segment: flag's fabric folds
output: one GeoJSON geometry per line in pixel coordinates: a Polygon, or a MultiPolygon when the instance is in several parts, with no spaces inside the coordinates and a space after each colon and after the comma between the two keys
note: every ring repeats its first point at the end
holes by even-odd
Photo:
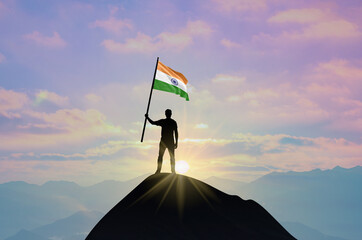
{"type": "Polygon", "coordinates": [[[177,94],[186,99],[186,101],[189,101],[189,98],[187,90],[187,85],[188,81],[184,76],[184,75],[168,67],[162,63],[158,62],[157,68],[153,89],[155,89],[168,92],[177,94]]]}

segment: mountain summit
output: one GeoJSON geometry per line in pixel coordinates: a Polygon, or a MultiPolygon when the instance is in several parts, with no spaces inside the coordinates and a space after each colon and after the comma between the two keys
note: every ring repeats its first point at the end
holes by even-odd
{"type": "Polygon", "coordinates": [[[164,173],[149,176],[104,216],[88,235],[86,240],[147,239],[262,239],[294,239],[266,210],[253,200],[244,200],[237,196],[231,196],[195,179],[181,175],[164,173]]]}

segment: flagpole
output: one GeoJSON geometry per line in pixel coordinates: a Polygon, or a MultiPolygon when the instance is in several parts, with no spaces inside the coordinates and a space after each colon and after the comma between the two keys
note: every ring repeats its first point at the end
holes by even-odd
{"type": "MultiPolygon", "coordinates": [[[[159,57],[157,57],[157,58],[154,74],[153,78],[150,92],[149,97],[146,113],[147,114],[149,113],[149,109],[152,95],[153,91],[154,83],[157,70],[159,59],[159,57]]],[[[141,142],[143,142],[143,141],[145,130],[147,120],[146,116],[145,118],[143,128],[141,139],[141,142]]]]}

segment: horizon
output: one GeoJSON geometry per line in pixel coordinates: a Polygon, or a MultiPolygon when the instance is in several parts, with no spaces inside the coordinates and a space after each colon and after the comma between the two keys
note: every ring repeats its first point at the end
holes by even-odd
{"type": "MultiPolygon", "coordinates": [[[[362,39],[362,4],[356,0],[336,1],[261,1],[245,0],[171,1],[163,0],[151,2],[145,0],[120,2],[113,0],[106,3],[95,0],[74,2],[70,0],[38,1],[31,3],[19,0],[0,0],[0,138],[0,182],[21,180],[34,183],[45,182],[51,179],[71,181],[86,185],[109,179],[119,180],[130,179],[156,170],[160,128],[147,124],[144,143],[139,143],[157,56],[167,66],[184,74],[188,81],[189,102],[177,95],[154,90],[149,115],[154,120],[164,118],[164,109],[172,109],[173,117],[178,123],[179,145],[176,151],[176,161],[185,161],[190,167],[186,174],[201,180],[211,176],[246,182],[275,171],[309,171],[313,169],[332,169],[337,166],[348,168],[362,165],[362,51],[358,50],[362,39]]],[[[163,171],[171,169],[167,153],[165,153],[163,171]]]]}
{"type": "MultiPolygon", "coordinates": [[[[84,185],[80,183],[74,181],[62,180],[61,179],[55,180],[49,179],[44,182],[36,183],[29,182],[21,180],[10,181],[6,182],[0,182],[0,184],[14,183],[18,182],[22,182],[33,185],[41,186],[47,183],[52,182],[59,182],[74,183],[79,186],[82,187],[88,187],[96,185],[105,182],[109,181],[120,182],[127,182],[132,181],[145,176],[146,178],[152,175],[154,175],[154,173],[147,173],[142,175],[128,179],[121,180],[109,179],[101,180],[103,181],[93,183],[89,185],[84,185]]],[[[312,172],[316,170],[325,171],[329,171],[334,170],[337,168],[341,168],[345,170],[348,170],[356,168],[362,168],[361,164],[353,167],[349,168],[345,168],[338,166],[335,167],[330,169],[323,169],[317,168],[307,171],[283,171],[285,172],[277,171],[271,172],[264,174],[266,175],[259,176],[252,180],[247,182],[243,181],[236,180],[223,177],[211,176],[208,177],[203,179],[197,179],[201,181],[206,181],[212,178],[216,178],[228,181],[234,181],[236,182],[249,184],[267,175],[274,173],[291,173],[289,172],[296,173],[305,173],[312,172]]],[[[195,178],[192,176],[190,176],[186,174],[179,174],[177,175],[182,175],[188,177],[195,178]]],[[[169,172],[160,172],[163,173],[171,173],[169,172]]]]}

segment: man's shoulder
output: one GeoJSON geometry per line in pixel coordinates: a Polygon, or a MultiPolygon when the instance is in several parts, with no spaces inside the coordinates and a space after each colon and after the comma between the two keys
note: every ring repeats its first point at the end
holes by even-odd
{"type": "Polygon", "coordinates": [[[168,118],[164,119],[170,122],[175,123],[177,122],[173,119],[171,118],[166,119],[168,118]]]}
{"type": "Polygon", "coordinates": [[[168,125],[173,126],[171,125],[177,126],[177,122],[173,119],[171,118],[162,119],[165,120],[163,122],[168,125]]]}
{"type": "Polygon", "coordinates": [[[177,127],[177,123],[174,119],[170,119],[173,125],[177,127]]]}

